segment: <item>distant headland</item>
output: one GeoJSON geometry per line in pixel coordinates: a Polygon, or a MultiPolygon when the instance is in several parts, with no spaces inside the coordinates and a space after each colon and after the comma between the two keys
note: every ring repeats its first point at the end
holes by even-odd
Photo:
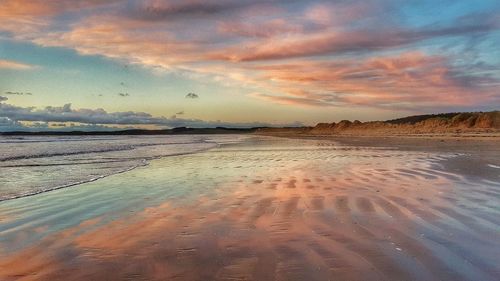
{"type": "Polygon", "coordinates": [[[271,135],[335,135],[372,136],[411,135],[452,134],[458,135],[465,134],[500,134],[500,111],[492,111],[490,112],[465,112],[418,115],[383,121],[370,121],[366,122],[343,120],[337,123],[322,123],[309,127],[270,127],[236,128],[217,127],[213,128],[195,128],[181,127],[170,129],[151,130],[143,129],[133,129],[110,131],[40,131],[36,132],[24,131],[0,132],[0,135],[11,136],[32,135],[36,136],[83,135],[168,135],[191,134],[244,134],[253,133],[271,135]]]}

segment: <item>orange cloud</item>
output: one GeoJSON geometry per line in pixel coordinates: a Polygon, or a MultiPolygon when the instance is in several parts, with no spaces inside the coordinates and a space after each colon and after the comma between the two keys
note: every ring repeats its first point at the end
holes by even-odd
{"type": "Polygon", "coordinates": [[[463,106],[483,103],[487,101],[497,101],[495,94],[496,90],[486,83],[476,82],[473,87],[465,87],[462,81],[475,78],[457,68],[453,68],[445,57],[435,56],[429,56],[419,52],[409,52],[398,55],[374,58],[363,60],[351,59],[334,62],[322,62],[304,61],[298,63],[258,66],[254,69],[261,71],[264,78],[275,82],[275,90],[283,95],[253,95],[259,98],[280,103],[309,106],[359,105],[404,108],[445,104],[449,106],[463,106]]]}
{"type": "MultiPolygon", "coordinates": [[[[25,40],[44,46],[71,48],[84,55],[98,55],[152,68],[184,73],[193,79],[209,79],[223,85],[234,85],[242,88],[242,92],[259,92],[254,97],[282,104],[316,106],[336,106],[357,105],[401,108],[442,105],[460,106],[498,102],[498,90],[499,78],[479,66],[470,70],[456,64],[457,58],[449,54],[434,55],[418,52],[421,44],[432,39],[485,34],[498,28],[498,16],[486,16],[461,22],[455,25],[434,25],[415,29],[386,23],[392,19],[383,19],[373,12],[385,9],[377,0],[354,3],[347,2],[310,4],[304,2],[296,11],[277,1],[270,4],[261,1],[236,2],[204,1],[149,1],[125,5],[121,2],[100,0],[48,1],[6,0],[0,7],[0,30],[10,32],[13,38],[25,40]],[[61,15],[67,15],[71,22],[60,22],[61,15]],[[242,20],[242,15],[252,15],[242,20]],[[368,26],[358,27],[369,22],[368,26]]],[[[24,66],[2,63],[12,68],[24,66]]],[[[468,67],[476,67],[470,61],[468,67]]]]}
{"type": "Polygon", "coordinates": [[[38,37],[40,32],[45,31],[50,28],[53,22],[51,21],[52,17],[56,16],[64,12],[73,11],[80,11],[84,9],[92,8],[112,3],[119,0],[76,0],[72,1],[58,0],[45,1],[43,0],[3,0],[0,6],[0,30],[11,32],[16,38],[32,40],[38,37]]]}
{"type": "Polygon", "coordinates": [[[220,22],[218,25],[218,32],[223,34],[227,34],[248,37],[259,37],[268,38],[276,36],[282,36],[288,34],[299,33],[303,32],[303,28],[301,25],[290,23],[282,19],[276,19],[261,23],[251,23],[253,24],[242,22],[220,22]]]}
{"type": "Polygon", "coordinates": [[[488,23],[477,23],[464,26],[454,27],[435,28],[426,30],[400,30],[396,28],[386,29],[373,29],[342,31],[331,29],[324,31],[311,34],[303,34],[281,38],[272,38],[265,41],[252,42],[235,46],[231,46],[219,51],[213,53],[210,58],[217,60],[242,61],[256,61],[286,59],[292,58],[325,55],[360,54],[392,49],[399,48],[423,41],[442,37],[457,36],[472,34],[479,34],[487,31],[497,29],[496,24],[488,23]]]}
{"type": "Polygon", "coordinates": [[[158,66],[168,69],[183,62],[196,60],[198,57],[196,45],[190,42],[182,41],[177,40],[174,35],[166,31],[155,30],[150,24],[144,22],[133,20],[122,20],[113,18],[97,17],[97,16],[88,19],[74,26],[72,30],[65,32],[53,33],[48,36],[36,39],[35,42],[44,46],[56,46],[72,48],[84,55],[100,55],[111,58],[126,60],[130,62],[148,66],[158,66]]]}
{"type": "Polygon", "coordinates": [[[29,64],[26,64],[10,60],[4,60],[0,59],[0,69],[22,70],[28,70],[36,68],[37,67],[29,64]]]}

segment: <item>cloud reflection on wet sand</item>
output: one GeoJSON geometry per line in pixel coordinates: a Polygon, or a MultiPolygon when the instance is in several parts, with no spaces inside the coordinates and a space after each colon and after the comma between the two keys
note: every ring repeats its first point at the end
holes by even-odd
{"type": "MultiPolygon", "coordinates": [[[[0,259],[0,278],[4,280],[307,280],[495,280],[500,269],[494,262],[499,258],[497,241],[500,222],[498,214],[492,207],[491,195],[500,195],[499,185],[471,182],[458,175],[436,168],[435,163],[444,159],[439,156],[417,154],[389,157],[382,152],[360,153],[369,160],[351,163],[338,170],[331,170],[319,159],[299,162],[292,161],[280,168],[250,175],[243,173],[236,186],[199,198],[190,204],[180,206],[167,201],[159,206],[146,208],[142,212],[101,225],[98,218],[46,237],[40,244],[0,259]],[[384,165],[373,165],[373,159],[380,159],[384,165]],[[482,208],[477,207],[476,200],[483,200],[482,208]]],[[[385,152],[394,156],[401,152],[385,152]]]]}

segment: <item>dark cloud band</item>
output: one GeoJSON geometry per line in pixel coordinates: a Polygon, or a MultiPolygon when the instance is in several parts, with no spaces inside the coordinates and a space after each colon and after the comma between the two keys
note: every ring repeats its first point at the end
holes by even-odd
{"type": "MultiPolygon", "coordinates": [[[[204,127],[218,127],[216,126],[245,128],[252,127],[272,126],[272,124],[259,122],[237,123],[218,121],[207,121],[196,119],[168,118],[164,117],[155,117],[148,113],[128,111],[126,112],[108,112],[103,109],[73,109],[71,104],[66,104],[60,107],[49,106],[42,109],[37,109],[33,107],[21,107],[4,103],[0,103],[0,117],[11,122],[29,121],[30,122],[54,122],[61,123],[70,122],[94,125],[156,125],[166,127],[191,127],[195,128],[204,127]]],[[[290,126],[293,124],[281,124],[280,125],[290,126]]]]}

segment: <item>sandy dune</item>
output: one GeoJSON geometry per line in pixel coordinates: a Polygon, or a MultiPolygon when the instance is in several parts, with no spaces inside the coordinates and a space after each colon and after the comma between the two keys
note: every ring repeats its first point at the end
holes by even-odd
{"type": "Polygon", "coordinates": [[[318,136],[362,136],[381,137],[388,136],[433,137],[453,137],[470,138],[485,137],[498,139],[500,136],[500,111],[493,111],[489,112],[455,113],[450,113],[431,115],[419,115],[384,121],[370,121],[366,122],[343,120],[337,123],[319,123],[313,127],[283,128],[260,128],[255,132],[259,134],[270,135],[295,136],[299,135],[318,136]]]}

